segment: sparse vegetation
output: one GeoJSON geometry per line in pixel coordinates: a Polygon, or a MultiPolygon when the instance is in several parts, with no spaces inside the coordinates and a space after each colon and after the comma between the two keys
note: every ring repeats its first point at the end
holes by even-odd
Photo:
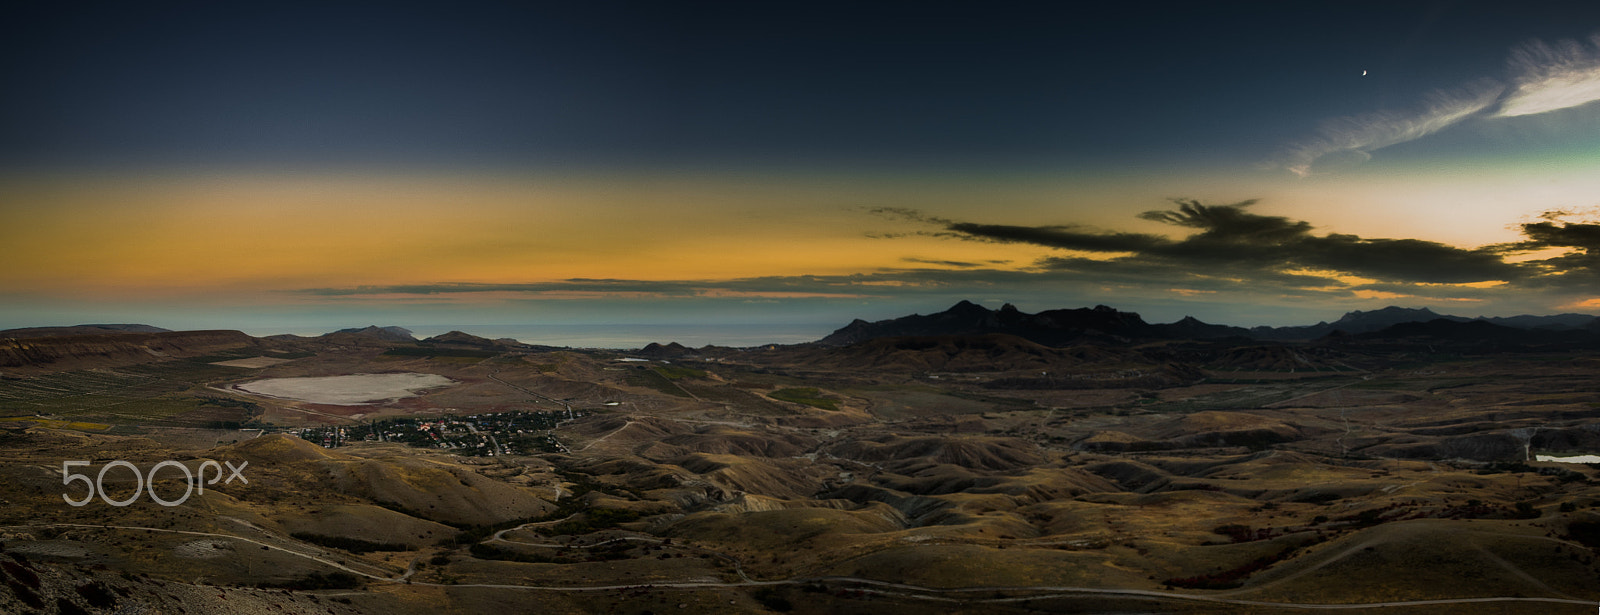
{"type": "MultiPolygon", "coordinates": [[[[664,587],[694,580],[811,582],[715,590],[737,610],[826,611],[841,601],[902,606],[895,592],[838,579],[857,577],[929,587],[1004,587],[1020,589],[941,594],[974,609],[1001,604],[1046,611],[1064,604],[1020,588],[1040,585],[1146,589],[1163,581],[1178,592],[1239,588],[1273,567],[1271,591],[1323,604],[1372,599],[1325,581],[1349,577],[1377,588],[1356,566],[1386,570],[1475,572],[1481,547],[1501,560],[1471,588],[1492,595],[1550,595],[1504,571],[1509,565],[1567,595],[1589,597],[1600,528],[1588,510],[1599,498],[1592,468],[1520,461],[1530,428],[1534,450],[1580,453],[1595,449],[1592,371],[1600,360],[1434,364],[1418,357],[1401,370],[1387,368],[1390,356],[1355,356],[1336,346],[1316,350],[1358,368],[1316,368],[1321,380],[1286,371],[1226,371],[1202,385],[1189,369],[1215,350],[1198,341],[1151,347],[1083,348],[1082,378],[1065,369],[974,371],[841,369],[817,349],[704,350],[703,363],[623,362],[601,351],[534,352],[523,347],[473,364],[408,360],[451,348],[347,344],[334,351],[267,368],[271,377],[360,372],[402,361],[460,384],[396,403],[334,410],[235,397],[205,388],[247,378],[246,368],[221,368],[188,360],[33,377],[0,376],[0,404],[27,426],[0,431],[0,445],[16,463],[0,464],[7,526],[26,526],[48,509],[65,524],[100,525],[105,507],[64,508],[57,478],[38,470],[93,449],[91,471],[121,457],[143,468],[169,456],[161,426],[233,426],[256,414],[268,429],[291,421],[307,439],[340,447],[296,449],[286,456],[234,445],[176,457],[192,468],[195,458],[250,459],[248,485],[217,486],[228,498],[190,500],[241,519],[266,519],[354,569],[392,577],[416,560],[415,583],[545,586],[616,585],[622,596],[576,591],[551,610],[614,612],[625,598],[655,611],[706,608],[711,590],[664,587]],[[109,435],[51,433],[51,428],[124,412],[109,435]],[[1037,379],[1050,386],[993,387],[1012,379],[1037,379]],[[76,405],[74,416],[32,410],[76,405]]],[[[131,604],[115,588],[192,582],[194,561],[169,555],[130,574],[112,560],[45,558],[34,571],[17,552],[0,554],[0,603],[27,609],[29,591],[51,612],[106,611],[105,598],[131,604]],[[104,579],[98,594],[83,579],[64,586],[54,569],[104,579]]],[[[202,584],[258,584],[278,590],[360,588],[364,578],[240,543],[202,584]]],[[[92,542],[94,552],[154,553],[192,538],[63,525],[7,529],[41,551],[92,542]]],[[[244,531],[195,507],[161,511],[143,501],[118,511],[125,525],[207,533],[244,531]]],[[[1455,597],[1463,585],[1441,575],[1383,595],[1398,601],[1455,597]]],[[[404,584],[383,584],[395,603],[408,604],[404,584]]]]}
{"type": "Polygon", "coordinates": [[[762,588],[754,593],[753,597],[766,608],[773,611],[786,613],[792,611],[794,607],[793,603],[783,595],[771,588],[762,588]]]}
{"type": "Polygon", "coordinates": [[[628,375],[626,382],[631,385],[649,388],[668,395],[679,397],[691,397],[691,395],[661,371],[650,367],[637,367],[628,375]]]}
{"type": "Polygon", "coordinates": [[[667,364],[657,364],[651,366],[651,370],[670,380],[679,380],[689,378],[707,378],[707,373],[702,370],[676,365],[667,364]]]}
{"type": "Polygon", "coordinates": [[[37,609],[43,609],[45,604],[44,601],[34,589],[7,577],[6,582],[16,597],[27,606],[37,609]]]}
{"type": "Polygon", "coordinates": [[[767,395],[771,398],[789,402],[796,403],[832,411],[838,410],[836,401],[822,396],[820,391],[815,388],[803,387],[805,388],[787,388],[774,391],[767,395]]]}
{"type": "Polygon", "coordinates": [[[485,359],[497,356],[502,353],[496,351],[426,346],[413,346],[411,347],[397,347],[386,350],[383,354],[387,356],[419,357],[432,358],[462,358],[485,359]]]}
{"type": "Polygon", "coordinates": [[[103,582],[95,582],[76,586],[76,591],[90,606],[101,609],[109,609],[114,607],[117,601],[117,596],[103,582]]]}
{"type": "Polygon", "coordinates": [[[1257,558],[1240,566],[1220,572],[1187,577],[1167,579],[1164,584],[1170,587],[1177,587],[1191,589],[1218,590],[1239,588],[1251,574],[1267,568],[1287,558],[1299,549],[1291,545],[1275,554],[1257,558]]]}
{"type": "Polygon", "coordinates": [[[262,588],[277,588],[304,591],[330,589],[354,589],[364,586],[362,577],[342,571],[335,571],[330,573],[312,572],[304,576],[288,581],[272,583],[272,582],[257,584],[262,588]]]}
{"type": "Polygon", "coordinates": [[[1594,521],[1576,521],[1569,523],[1567,529],[1568,535],[1574,540],[1593,550],[1600,550],[1600,522],[1594,521]]]}
{"type": "Polygon", "coordinates": [[[445,542],[461,545],[467,545],[476,543],[500,531],[511,529],[526,524],[546,520],[546,516],[536,518],[526,518],[510,520],[495,524],[487,525],[455,525],[460,531],[457,535],[445,542]]]}
{"type": "Polygon", "coordinates": [[[579,517],[567,520],[550,527],[548,533],[555,535],[589,534],[595,531],[617,527],[618,525],[639,519],[642,515],[636,511],[604,508],[592,508],[584,511],[579,517]]]}
{"type": "Polygon", "coordinates": [[[390,552],[416,550],[412,546],[403,544],[375,542],[346,537],[327,536],[301,532],[295,532],[290,535],[297,539],[327,547],[340,549],[354,553],[364,553],[384,551],[390,552]]]}

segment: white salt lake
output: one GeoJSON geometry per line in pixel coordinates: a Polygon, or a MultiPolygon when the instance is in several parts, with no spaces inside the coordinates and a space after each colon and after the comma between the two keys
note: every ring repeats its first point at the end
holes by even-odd
{"type": "Polygon", "coordinates": [[[419,391],[452,385],[455,381],[440,375],[416,373],[391,373],[387,374],[360,374],[326,377],[276,378],[237,384],[234,388],[253,394],[331,405],[364,405],[415,396],[419,391]]]}
{"type": "Polygon", "coordinates": [[[1585,455],[1561,457],[1546,455],[1536,455],[1536,461],[1545,462],[1576,463],[1600,463],[1600,455],[1585,455]]]}

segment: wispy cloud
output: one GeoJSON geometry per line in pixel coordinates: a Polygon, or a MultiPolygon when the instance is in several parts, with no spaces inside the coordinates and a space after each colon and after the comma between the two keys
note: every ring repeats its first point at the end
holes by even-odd
{"type": "Polygon", "coordinates": [[[1504,79],[1484,78],[1455,89],[1436,91],[1427,96],[1419,108],[1406,111],[1387,110],[1326,120],[1320,126],[1315,137],[1288,146],[1274,164],[1302,177],[1316,174],[1318,165],[1336,161],[1348,164],[1366,162],[1376,150],[1423,138],[1475,117],[1498,118],[1534,115],[1580,106],[1600,100],[1600,34],[1586,42],[1563,40],[1552,44],[1534,40],[1512,50],[1508,63],[1508,74],[1504,79]]]}
{"type": "Polygon", "coordinates": [[[867,213],[891,219],[936,224],[947,224],[952,221],[944,218],[928,215],[916,209],[901,207],[875,207],[867,210],[867,213]]]}
{"type": "Polygon", "coordinates": [[[576,278],[544,282],[516,283],[445,283],[298,289],[295,294],[332,298],[343,297],[359,298],[370,297],[476,296],[562,298],[648,298],[657,299],[702,297],[853,298],[868,297],[861,290],[870,280],[862,276],[773,276],[724,280],[648,280],[576,278]]]}
{"type": "Polygon", "coordinates": [[[1505,87],[1495,82],[1486,80],[1454,91],[1438,91],[1429,96],[1421,111],[1407,112],[1382,111],[1356,116],[1331,119],[1323,123],[1316,138],[1291,146],[1284,158],[1283,166],[1300,177],[1311,175],[1317,162],[1332,154],[1343,154],[1363,163],[1372,151],[1421,138],[1439,131],[1479,113],[1496,103],[1505,87]]]}
{"type": "Polygon", "coordinates": [[[1525,116],[1575,107],[1600,100],[1600,35],[1590,37],[1588,44],[1567,40],[1552,44],[1534,41],[1513,51],[1510,61],[1515,87],[1506,97],[1495,114],[1500,117],[1525,116]]]}
{"type": "Polygon", "coordinates": [[[974,268],[983,266],[983,264],[973,262],[912,257],[904,257],[900,260],[910,263],[923,264],[957,268],[974,268]]]}

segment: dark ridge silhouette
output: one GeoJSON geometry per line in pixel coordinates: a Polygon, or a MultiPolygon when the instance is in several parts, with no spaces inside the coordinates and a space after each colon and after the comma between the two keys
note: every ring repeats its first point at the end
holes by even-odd
{"type": "Polygon", "coordinates": [[[1578,331],[1561,331],[1542,329],[1522,329],[1498,325],[1479,320],[1459,321],[1441,318],[1425,322],[1410,322],[1397,324],[1380,330],[1357,335],[1356,339],[1367,340],[1402,341],[1410,340],[1457,344],[1535,345],[1563,344],[1593,340],[1593,335],[1578,331]]]}
{"type": "Polygon", "coordinates": [[[1078,342],[1102,342],[1127,343],[1143,340],[1175,338],[1184,339],[1204,339],[1248,334],[1246,329],[1207,324],[1191,318],[1169,325],[1154,325],[1147,323],[1136,313],[1119,311],[1104,305],[1088,308],[1050,310],[1034,314],[1023,313],[1009,303],[998,310],[991,310],[967,301],[962,301],[943,312],[927,315],[914,315],[871,323],[858,319],[819,341],[823,345],[842,346],[885,337],[899,337],[1007,334],[1040,344],[1059,347],[1078,342]]]}
{"type": "Polygon", "coordinates": [[[201,356],[223,351],[258,346],[258,340],[242,332],[233,330],[197,331],[72,335],[18,339],[0,339],[0,367],[24,367],[47,366],[56,369],[70,369],[106,367],[201,356]]]}
{"type": "Polygon", "coordinates": [[[126,333],[159,333],[170,332],[170,330],[149,325],[139,324],[82,324],[84,325],[35,327],[0,330],[0,338],[10,338],[17,339],[43,337],[53,337],[73,335],[113,334],[126,333]]]}
{"type": "Polygon", "coordinates": [[[397,326],[379,327],[374,324],[364,328],[351,328],[343,329],[321,336],[326,338],[342,334],[359,336],[394,342],[418,342],[410,330],[397,326]]]}
{"type": "Polygon", "coordinates": [[[671,358],[672,357],[681,357],[692,352],[692,350],[676,342],[671,342],[665,345],[652,342],[641,349],[636,353],[642,356],[671,358]]]}
{"type": "Polygon", "coordinates": [[[1529,315],[1522,315],[1507,317],[1485,317],[1481,316],[1476,319],[1499,325],[1525,329],[1579,329],[1600,323],[1600,319],[1594,316],[1574,313],[1565,313],[1554,315],[1541,316],[1529,315]]]}
{"type": "Polygon", "coordinates": [[[427,344],[450,345],[492,348],[500,346],[500,342],[458,331],[450,331],[450,332],[421,340],[421,343],[427,344]]]}
{"type": "Polygon", "coordinates": [[[1579,314],[1471,318],[1453,315],[1441,315],[1427,308],[1386,307],[1378,310],[1348,312],[1336,321],[1304,326],[1246,328],[1206,323],[1190,316],[1169,324],[1146,323],[1138,313],[1121,311],[1102,305],[1090,308],[1048,310],[1034,314],[1023,313],[1009,303],[994,311],[966,300],[942,312],[869,322],[857,319],[815,343],[828,346],[844,346],[886,337],[902,337],[1007,334],[1047,346],[1060,347],[1081,343],[1102,343],[1125,344],[1169,340],[1241,340],[1306,341],[1327,339],[1331,336],[1373,333],[1403,324],[1439,321],[1458,323],[1479,323],[1517,333],[1511,336],[1490,328],[1470,328],[1448,333],[1440,328],[1440,335],[1472,337],[1472,332],[1509,342],[1542,344],[1551,342],[1536,332],[1581,331],[1600,332],[1600,318],[1579,314]]]}

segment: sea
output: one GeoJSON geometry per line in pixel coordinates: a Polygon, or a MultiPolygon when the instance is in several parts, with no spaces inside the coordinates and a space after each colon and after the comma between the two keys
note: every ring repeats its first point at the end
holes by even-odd
{"type": "Polygon", "coordinates": [[[825,324],[726,324],[719,325],[689,324],[550,324],[528,325],[401,325],[420,339],[445,333],[454,330],[489,339],[511,338],[527,344],[580,348],[631,349],[641,348],[653,342],[664,345],[673,342],[693,348],[709,345],[737,347],[752,347],[776,344],[794,344],[815,341],[829,334],[838,327],[837,323],[825,324]]]}

